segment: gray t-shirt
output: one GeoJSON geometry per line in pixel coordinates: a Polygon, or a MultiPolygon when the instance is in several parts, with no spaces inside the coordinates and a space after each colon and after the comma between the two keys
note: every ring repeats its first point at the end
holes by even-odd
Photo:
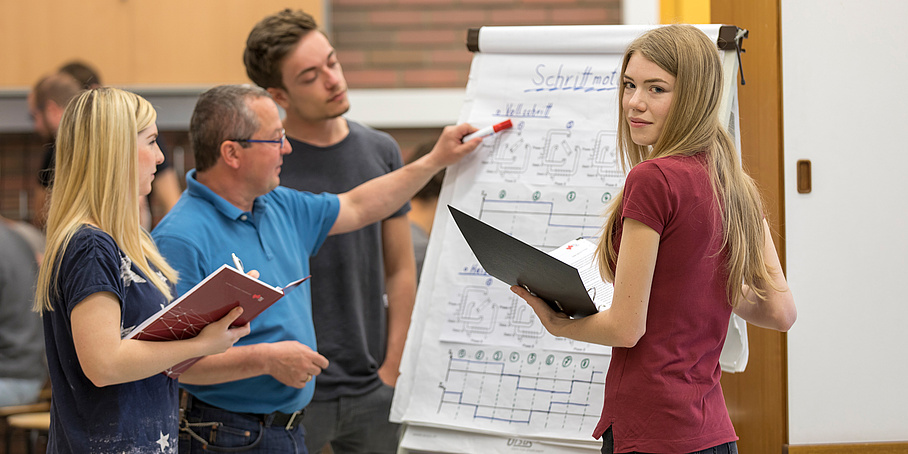
{"type": "Polygon", "coordinates": [[[410,226],[411,228],[411,237],[413,245],[416,263],[417,279],[417,284],[421,275],[429,239],[428,233],[416,224],[411,222],[410,226]]]}
{"type": "Polygon", "coordinates": [[[47,377],[42,322],[38,313],[32,311],[38,265],[36,261],[35,253],[25,240],[2,221],[0,221],[0,296],[0,378],[39,379],[47,377]]]}
{"type": "MultiPolygon", "coordinates": [[[[377,372],[383,361],[386,345],[386,310],[383,297],[385,291],[382,254],[381,223],[376,223],[356,231],[328,237],[319,251],[311,260],[311,278],[312,305],[318,350],[331,364],[319,375],[313,401],[325,401],[340,397],[368,393],[382,384],[377,372]]],[[[390,135],[347,120],[350,131],[346,138],[331,147],[316,147],[288,137],[293,152],[284,157],[281,174],[281,184],[295,189],[315,192],[343,193],[366,181],[393,171],[402,165],[399,147],[390,135]]],[[[410,207],[407,203],[391,217],[404,216],[410,207]]]]}

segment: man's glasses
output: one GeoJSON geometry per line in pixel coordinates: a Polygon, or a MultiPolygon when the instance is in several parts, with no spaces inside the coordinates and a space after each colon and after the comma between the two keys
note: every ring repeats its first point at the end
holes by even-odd
{"type": "Polygon", "coordinates": [[[280,148],[283,148],[284,143],[286,140],[285,132],[282,128],[281,133],[281,138],[273,140],[253,139],[228,139],[228,140],[237,142],[256,143],[275,143],[280,145],[280,148]]]}

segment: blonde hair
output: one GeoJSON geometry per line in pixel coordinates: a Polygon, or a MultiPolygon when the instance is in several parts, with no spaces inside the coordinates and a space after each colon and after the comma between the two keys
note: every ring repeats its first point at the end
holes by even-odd
{"type": "Polygon", "coordinates": [[[172,296],[169,285],[156,273],[155,268],[172,283],[176,281],[177,273],[161,256],[149,234],[141,228],[139,223],[138,152],[138,133],[154,124],[157,115],[149,102],[135,94],[114,88],[97,88],[84,93],[69,104],[62,117],[56,143],[55,179],[48,213],[46,251],[39,271],[35,303],[35,311],[53,310],[51,299],[57,296],[57,269],[72,237],[85,224],[92,224],[111,236],[119,247],[145,275],[152,284],[170,300],[172,296]]]}
{"type": "MultiPolygon", "coordinates": [[[[734,305],[742,291],[741,283],[749,285],[761,300],[765,295],[765,286],[772,281],[762,254],[764,239],[761,198],[755,184],[742,168],[732,138],[719,120],[718,111],[722,93],[723,73],[716,45],[700,30],[688,25],[670,25],[648,31],[630,44],[624,55],[621,73],[623,77],[632,54],[639,54],[676,78],[673,97],[661,136],[652,147],[637,145],[631,140],[629,125],[623,109],[619,107],[618,145],[623,168],[628,169],[646,160],[669,156],[691,156],[701,152],[705,153],[710,181],[722,217],[723,235],[721,248],[716,254],[726,251],[726,270],[728,274],[726,289],[730,304],[734,305]]],[[[600,262],[600,272],[610,283],[614,281],[613,266],[618,262],[614,234],[621,228],[623,189],[609,205],[597,252],[600,262]]],[[[624,87],[621,83],[619,90],[619,102],[624,96],[624,87]]]]}

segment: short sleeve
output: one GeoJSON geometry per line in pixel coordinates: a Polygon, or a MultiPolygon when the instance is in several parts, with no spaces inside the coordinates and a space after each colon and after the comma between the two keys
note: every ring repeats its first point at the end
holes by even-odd
{"type": "Polygon", "coordinates": [[[70,313],[76,305],[92,294],[105,291],[114,293],[122,305],[124,300],[125,288],[120,271],[122,260],[119,250],[112,238],[97,229],[84,228],[73,236],[61,260],[57,280],[61,298],[59,299],[65,306],[66,313],[70,313]]]}
{"type": "Polygon", "coordinates": [[[645,224],[661,235],[673,215],[671,190],[664,174],[657,164],[649,161],[644,161],[633,168],[627,176],[622,197],[622,218],[628,218],[636,220],[645,224]]]}

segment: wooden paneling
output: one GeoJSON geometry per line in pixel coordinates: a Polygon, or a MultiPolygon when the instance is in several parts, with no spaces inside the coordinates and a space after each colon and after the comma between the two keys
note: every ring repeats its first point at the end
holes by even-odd
{"type": "Polygon", "coordinates": [[[908,443],[854,443],[852,444],[839,444],[807,445],[791,446],[787,449],[789,454],[904,454],[908,453],[908,443]]]}
{"type": "MultiPolygon", "coordinates": [[[[780,21],[778,0],[732,0],[711,2],[711,18],[713,23],[734,25],[750,30],[750,37],[744,41],[743,67],[746,85],[738,85],[743,159],[745,167],[761,188],[768,218],[775,232],[774,239],[784,266],[784,209],[783,202],[781,66],[780,45],[780,21]]],[[[722,384],[730,414],[740,440],[738,444],[741,453],[782,453],[788,441],[786,347],[784,334],[748,325],[750,356],[746,371],[738,374],[723,374],[722,384]]]]}
{"type": "MultiPolygon", "coordinates": [[[[248,82],[242,62],[242,53],[246,38],[252,26],[263,17],[288,6],[287,1],[271,0],[194,0],[190,1],[174,0],[37,0],[25,1],[12,0],[0,2],[0,61],[4,62],[0,77],[0,87],[31,86],[39,77],[52,71],[68,60],[81,59],[97,67],[105,83],[113,85],[202,85],[248,82]]],[[[324,1],[318,0],[299,0],[291,5],[313,14],[322,26],[324,1]]]]}
{"type": "Polygon", "coordinates": [[[53,71],[65,61],[77,58],[92,62],[100,67],[105,77],[119,79],[126,68],[122,63],[125,56],[129,55],[131,38],[128,3],[115,0],[96,0],[78,1],[56,0],[37,0],[27,1],[5,0],[0,3],[0,60],[3,68],[0,72],[0,86],[31,86],[41,76],[53,71]]]}

